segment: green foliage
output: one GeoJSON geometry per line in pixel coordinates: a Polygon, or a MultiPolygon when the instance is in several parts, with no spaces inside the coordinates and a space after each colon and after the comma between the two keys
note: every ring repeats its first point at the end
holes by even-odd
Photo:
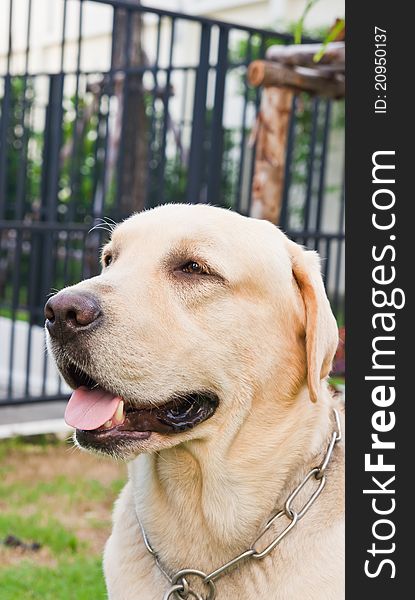
{"type": "Polygon", "coordinates": [[[252,61],[264,58],[266,52],[271,46],[280,45],[285,45],[284,40],[275,33],[275,38],[271,35],[265,39],[258,35],[253,34],[250,38],[246,37],[239,39],[230,49],[228,59],[228,63],[232,66],[236,66],[242,64],[248,64],[252,61]]]}
{"type": "Polygon", "coordinates": [[[164,186],[165,196],[168,201],[180,203],[186,202],[186,192],[188,173],[187,167],[181,162],[179,158],[171,158],[166,161],[165,169],[164,186]]]}
{"type": "MultiPolygon", "coordinates": [[[[29,198],[39,198],[41,183],[41,136],[34,130],[31,117],[31,113],[34,103],[35,95],[32,79],[21,76],[16,76],[9,79],[9,83],[5,82],[5,85],[10,85],[7,127],[6,136],[6,196],[7,200],[5,217],[9,219],[21,217],[31,211],[32,207],[29,198]],[[22,203],[19,215],[16,213],[18,196],[22,203]]],[[[4,95],[1,104],[2,113],[6,108],[4,104],[6,95],[4,95]]]]}
{"type": "Polygon", "coordinates": [[[295,25],[294,30],[294,44],[301,44],[302,40],[303,33],[304,27],[304,22],[308,14],[312,8],[319,0],[307,0],[307,2],[302,15],[299,20],[295,25]]]}
{"type": "Polygon", "coordinates": [[[345,26],[345,20],[340,18],[335,25],[329,32],[325,38],[320,49],[313,58],[314,62],[319,62],[323,56],[329,43],[334,41],[340,33],[344,30],[345,26]]]}
{"type": "Polygon", "coordinates": [[[90,110],[94,100],[91,92],[84,95],[73,96],[64,100],[64,108],[62,132],[62,144],[67,150],[61,163],[58,199],[58,218],[66,220],[70,204],[72,208],[71,220],[82,222],[90,215],[94,196],[94,180],[98,166],[96,159],[96,148],[98,137],[98,128],[99,118],[97,113],[90,110]]]}
{"type": "MultiPolygon", "coordinates": [[[[339,19],[335,25],[329,31],[325,30],[319,32],[318,39],[322,38],[322,46],[313,58],[314,62],[318,63],[323,56],[329,43],[334,41],[337,37],[345,28],[345,19],[339,19]]],[[[307,0],[304,10],[300,18],[294,26],[294,44],[301,44],[303,34],[305,25],[305,21],[308,14],[314,6],[320,0],[307,0]]]]}

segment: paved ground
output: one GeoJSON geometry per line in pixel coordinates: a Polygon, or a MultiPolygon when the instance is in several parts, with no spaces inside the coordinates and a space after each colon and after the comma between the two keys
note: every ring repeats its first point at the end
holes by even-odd
{"type": "Polygon", "coordinates": [[[72,429],[67,426],[63,418],[66,402],[58,401],[60,402],[45,402],[27,405],[0,407],[0,439],[16,436],[29,436],[50,433],[69,435],[72,429]]]}
{"type": "Polygon", "coordinates": [[[13,407],[9,406],[3,407],[0,406],[0,425],[12,424],[26,422],[39,421],[63,418],[66,402],[58,401],[60,402],[47,402],[18,406],[13,407]]]}

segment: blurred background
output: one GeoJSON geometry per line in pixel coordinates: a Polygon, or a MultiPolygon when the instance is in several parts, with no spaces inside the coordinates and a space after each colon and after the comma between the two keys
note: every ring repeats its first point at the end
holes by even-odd
{"type": "MultiPolygon", "coordinates": [[[[110,508],[124,480],[123,467],[72,451],[59,437],[68,435],[61,416],[69,393],[44,350],[43,309],[47,294],[97,273],[99,249],[108,237],[107,225],[138,211],[167,202],[211,203],[275,222],[294,240],[320,252],[325,284],[344,339],[344,59],[337,57],[344,32],[338,24],[344,13],[344,0],[149,0],[144,7],[138,0],[0,0],[0,436],[1,482],[0,491],[0,587],[2,600],[26,598],[105,599],[100,563],[101,547],[108,533],[110,508]],[[335,58],[328,52],[317,65],[314,53],[331,31],[335,58]],[[302,41],[304,53],[291,45],[302,41]],[[258,69],[266,75],[255,82],[258,69]]],[[[344,358],[340,347],[335,366],[334,385],[343,385],[344,358]]]]}

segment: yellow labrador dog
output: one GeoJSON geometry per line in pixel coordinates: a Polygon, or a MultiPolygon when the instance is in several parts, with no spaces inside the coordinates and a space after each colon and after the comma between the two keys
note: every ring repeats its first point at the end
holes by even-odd
{"type": "Polygon", "coordinates": [[[113,530],[105,548],[104,569],[110,600],[214,599],[225,600],[340,600],[344,597],[343,464],[343,442],[336,443],[338,429],[326,380],[337,344],[337,328],[323,287],[317,254],[301,248],[268,222],[247,218],[227,210],[201,205],[167,205],[135,215],[116,227],[102,253],[102,274],[56,293],[45,306],[48,345],[64,378],[74,390],[66,411],[66,421],[76,428],[76,442],[82,448],[128,460],[129,480],[116,503],[113,530]],[[243,559],[206,583],[204,577],[245,552],[243,559]],[[263,536],[255,542],[271,517],[281,511],[263,536]],[[296,498],[288,498],[311,473],[296,498]],[[180,574],[183,569],[202,572],[180,574]],[[264,551],[278,537],[279,543],[264,551]]]}

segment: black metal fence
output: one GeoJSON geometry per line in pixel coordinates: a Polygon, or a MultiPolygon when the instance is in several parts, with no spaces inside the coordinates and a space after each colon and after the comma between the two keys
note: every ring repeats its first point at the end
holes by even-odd
{"type": "MultiPolygon", "coordinates": [[[[209,202],[249,214],[255,149],[248,139],[259,105],[259,92],[246,86],[246,68],[252,60],[263,56],[269,45],[290,43],[292,36],[139,6],[129,0],[56,0],[48,5],[49,15],[38,14],[32,1],[10,2],[0,8],[3,31],[0,44],[0,404],[66,398],[67,392],[45,352],[42,327],[44,301],[49,292],[97,273],[98,248],[106,236],[102,229],[89,230],[105,219],[118,221],[132,212],[167,202],[209,202]]],[[[280,225],[293,239],[318,250],[323,257],[326,286],[340,322],[343,317],[343,245],[344,241],[343,148],[343,104],[304,96],[295,98],[288,142],[284,197],[280,225]]]]}

